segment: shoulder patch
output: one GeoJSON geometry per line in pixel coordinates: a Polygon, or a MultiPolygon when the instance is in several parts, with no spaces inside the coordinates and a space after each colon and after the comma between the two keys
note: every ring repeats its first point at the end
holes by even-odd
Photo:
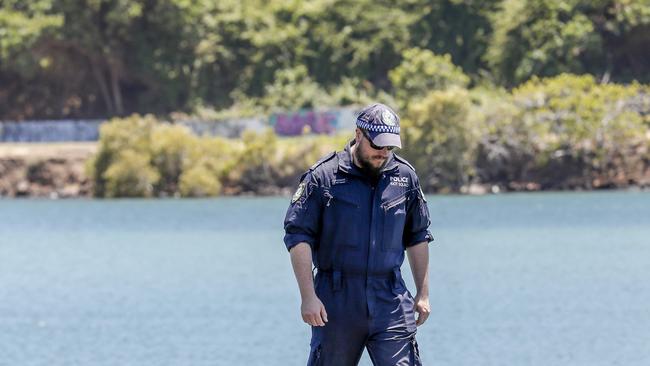
{"type": "Polygon", "coordinates": [[[405,159],[401,157],[396,154],[394,154],[394,158],[398,161],[406,165],[410,168],[415,172],[415,168],[405,159]]]}
{"type": "Polygon", "coordinates": [[[309,168],[309,170],[313,170],[325,162],[330,160],[334,157],[336,156],[336,152],[332,152],[330,153],[319,160],[313,165],[309,168]]]}
{"type": "Polygon", "coordinates": [[[306,185],[304,181],[300,183],[297,189],[292,198],[291,202],[292,204],[296,202],[305,192],[305,187],[306,185]]]}

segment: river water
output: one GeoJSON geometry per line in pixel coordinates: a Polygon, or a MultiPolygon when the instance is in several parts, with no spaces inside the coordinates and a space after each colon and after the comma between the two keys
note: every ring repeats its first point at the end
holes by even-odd
{"type": "MultiPolygon", "coordinates": [[[[163,200],[67,201],[0,200],[0,365],[265,365],[270,366],[305,365],[309,346],[309,328],[300,321],[298,291],[282,241],[282,222],[289,198],[222,198],[209,200],[163,200]]],[[[431,306],[433,311],[427,323],[417,330],[424,365],[596,366],[603,365],[650,365],[650,193],[602,192],[597,193],[547,193],[482,196],[429,196],[435,242],[430,245],[431,306]]],[[[411,287],[410,273],[405,262],[404,275],[411,287]]],[[[360,365],[371,365],[365,353],[360,365]]]]}

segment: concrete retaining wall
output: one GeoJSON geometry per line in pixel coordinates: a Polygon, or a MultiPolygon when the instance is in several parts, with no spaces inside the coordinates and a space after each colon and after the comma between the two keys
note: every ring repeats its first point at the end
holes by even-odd
{"type": "MultiPolygon", "coordinates": [[[[280,136],[293,136],[305,133],[326,134],[331,134],[338,131],[353,130],[355,125],[355,117],[357,110],[353,108],[341,108],[328,110],[305,110],[294,112],[275,113],[268,118],[257,118],[237,119],[221,121],[208,121],[192,120],[177,122],[189,127],[198,135],[210,135],[234,138],[240,136],[244,130],[262,131],[270,127],[280,136]]],[[[58,142],[95,141],[99,139],[99,126],[106,121],[100,120],[49,120],[44,121],[24,121],[20,122],[6,121],[0,121],[0,142],[58,142]]]]}
{"type": "Polygon", "coordinates": [[[58,120],[54,121],[34,121],[12,122],[0,122],[0,142],[57,142],[80,141],[96,141],[99,137],[99,127],[102,122],[101,120],[58,120]]]}

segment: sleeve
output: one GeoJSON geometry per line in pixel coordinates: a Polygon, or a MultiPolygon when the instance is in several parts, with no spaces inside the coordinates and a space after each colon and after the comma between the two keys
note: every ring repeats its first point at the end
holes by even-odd
{"type": "Polygon", "coordinates": [[[293,196],[285,217],[284,224],[285,233],[284,240],[287,250],[304,241],[314,248],[317,242],[320,232],[320,224],[322,204],[322,200],[318,183],[313,174],[313,172],[309,171],[303,175],[296,191],[293,196]]]}
{"type": "Polygon", "coordinates": [[[429,242],[433,241],[433,237],[428,228],[430,224],[430,218],[426,200],[424,194],[418,181],[415,180],[416,185],[411,191],[410,207],[407,208],[407,214],[404,231],[404,244],[406,248],[422,242],[429,242]]]}

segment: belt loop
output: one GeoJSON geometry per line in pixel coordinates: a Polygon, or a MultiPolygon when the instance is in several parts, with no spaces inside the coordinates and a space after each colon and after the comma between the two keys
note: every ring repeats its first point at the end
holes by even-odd
{"type": "Polygon", "coordinates": [[[333,290],[336,291],[340,290],[341,288],[341,272],[338,270],[334,270],[332,276],[333,286],[333,290]]]}

